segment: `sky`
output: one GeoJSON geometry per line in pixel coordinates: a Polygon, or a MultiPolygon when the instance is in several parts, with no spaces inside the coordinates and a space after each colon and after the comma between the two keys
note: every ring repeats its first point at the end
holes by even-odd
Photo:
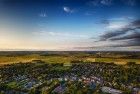
{"type": "Polygon", "coordinates": [[[69,51],[73,50],[84,51],[140,51],[140,0],[0,0],[0,50],[40,50],[69,51]]]}

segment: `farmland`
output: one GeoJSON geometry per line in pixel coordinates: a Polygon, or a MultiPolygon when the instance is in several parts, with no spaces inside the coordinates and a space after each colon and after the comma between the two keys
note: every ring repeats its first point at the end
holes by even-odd
{"type": "Polygon", "coordinates": [[[121,55],[121,53],[111,53],[111,55],[108,55],[108,53],[100,53],[101,55],[98,54],[98,52],[94,53],[82,52],[52,52],[23,52],[24,53],[20,52],[1,52],[0,55],[0,63],[1,65],[5,64],[9,64],[23,62],[23,63],[25,62],[29,62],[33,60],[41,60],[47,63],[70,63],[72,61],[83,61],[88,62],[86,61],[92,62],[96,61],[97,62],[113,62],[117,64],[126,64],[128,62],[137,62],[135,63],[140,64],[140,58],[139,60],[140,56],[139,53],[135,54],[133,53],[128,53],[121,55]],[[133,54],[136,56],[134,57],[133,58],[133,54]]]}

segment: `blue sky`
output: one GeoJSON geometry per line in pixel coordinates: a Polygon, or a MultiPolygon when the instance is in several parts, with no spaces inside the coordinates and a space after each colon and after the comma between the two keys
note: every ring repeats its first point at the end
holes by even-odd
{"type": "Polygon", "coordinates": [[[0,49],[3,50],[106,50],[114,50],[112,51],[121,50],[128,50],[132,51],[140,49],[140,42],[139,44],[140,38],[140,1],[138,0],[1,0],[0,3],[0,49]]]}

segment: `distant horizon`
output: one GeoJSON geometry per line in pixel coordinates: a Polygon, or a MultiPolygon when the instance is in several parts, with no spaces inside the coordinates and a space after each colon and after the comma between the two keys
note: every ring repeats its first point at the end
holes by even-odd
{"type": "Polygon", "coordinates": [[[21,52],[19,51],[23,52],[21,51],[26,52],[33,52],[31,51],[36,52],[91,52],[89,51],[94,52],[140,52],[140,50],[46,50],[32,49],[33,50],[25,49],[10,49],[6,50],[8,49],[2,50],[0,48],[0,52],[21,52]]]}

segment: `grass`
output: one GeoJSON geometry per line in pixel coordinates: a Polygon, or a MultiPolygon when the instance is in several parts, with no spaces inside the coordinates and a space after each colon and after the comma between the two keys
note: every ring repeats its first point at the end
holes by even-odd
{"type": "Polygon", "coordinates": [[[15,81],[8,83],[7,86],[11,88],[18,88],[18,86],[17,82],[13,82],[15,81]]]}
{"type": "Polygon", "coordinates": [[[65,67],[61,66],[63,67],[58,66],[56,67],[51,68],[51,70],[61,71],[65,71],[70,69],[70,67],[65,67]]]}
{"type": "Polygon", "coordinates": [[[140,59],[119,59],[115,58],[117,59],[111,58],[96,58],[96,62],[109,62],[107,63],[113,62],[117,64],[126,64],[128,62],[137,62],[135,63],[140,64],[140,59]]]}
{"type": "Polygon", "coordinates": [[[37,59],[44,61],[48,63],[64,63],[69,62],[73,59],[69,57],[57,56],[42,56],[35,54],[31,54],[33,55],[18,56],[12,57],[0,56],[0,63],[1,65],[5,64],[9,64],[21,62],[29,62],[33,60],[39,60],[37,59]]]}
{"type": "Polygon", "coordinates": [[[25,63],[23,62],[29,62],[33,60],[38,60],[38,59],[46,62],[47,63],[68,63],[74,60],[81,60],[94,62],[94,60],[97,62],[114,62],[118,64],[125,64],[127,62],[135,62],[139,64],[140,64],[140,59],[121,59],[115,58],[117,59],[109,58],[101,58],[87,57],[83,57],[77,56],[79,57],[73,56],[66,56],[68,57],[64,56],[58,56],[60,55],[56,56],[41,56],[37,54],[31,54],[31,55],[15,56],[7,56],[9,57],[5,56],[0,56],[0,65],[7,64],[17,63],[21,62],[25,63]]]}

